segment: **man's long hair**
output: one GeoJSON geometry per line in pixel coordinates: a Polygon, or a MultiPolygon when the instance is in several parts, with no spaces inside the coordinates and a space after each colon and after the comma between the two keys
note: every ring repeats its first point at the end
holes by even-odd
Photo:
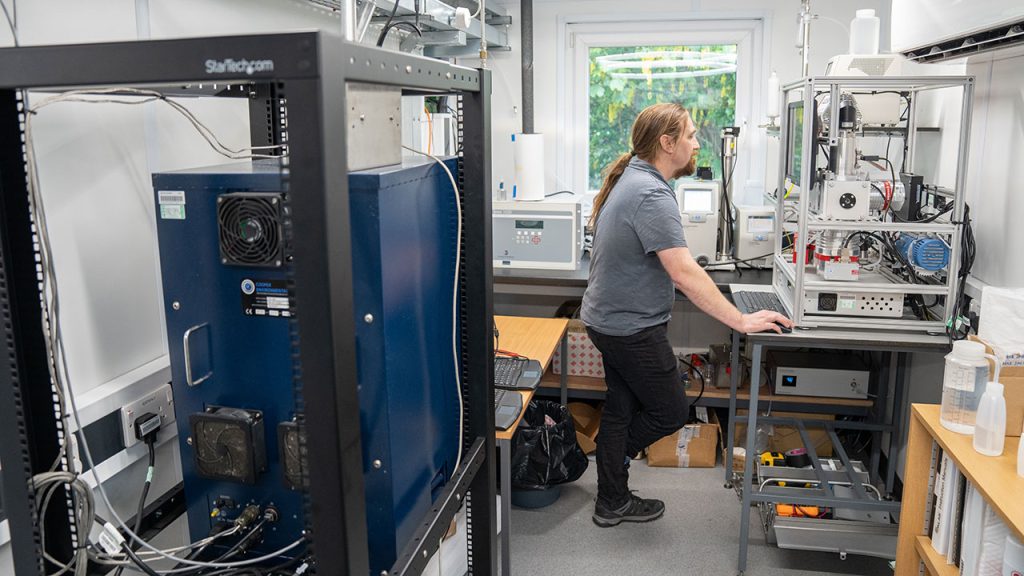
{"type": "Polygon", "coordinates": [[[618,182],[633,156],[649,162],[653,162],[660,147],[660,136],[667,135],[677,141],[682,135],[683,118],[689,120],[689,115],[684,107],[676,103],[663,103],[649,106],[638,115],[633,125],[631,135],[632,151],[623,154],[616,160],[605,168],[605,176],[603,184],[594,201],[589,224],[592,229],[596,229],[597,219],[611,191],[618,182]]]}

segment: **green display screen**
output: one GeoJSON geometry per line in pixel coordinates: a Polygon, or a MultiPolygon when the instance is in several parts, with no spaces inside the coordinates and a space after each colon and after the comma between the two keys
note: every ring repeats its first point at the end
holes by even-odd
{"type": "Polygon", "coordinates": [[[544,224],[543,220],[516,220],[515,225],[516,229],[520,229],[541,230],[544,228],[544,224]]]}

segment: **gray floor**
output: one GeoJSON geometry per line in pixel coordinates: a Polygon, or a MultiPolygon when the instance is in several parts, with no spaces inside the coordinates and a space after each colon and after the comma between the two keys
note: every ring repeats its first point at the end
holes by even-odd
{"type": "MultiPolygon", "coordinates": [[[[634,461],[630,470],[630,486],[642,496],[659,498],[666,502],[666,515],[655,522],[602,529],[592,523],[593,498],[596,494],[596,474],[594,461],[580,480],[564,487],[561,498],[550,507],[538,510],[512,509],[511,552],[513,576],[567,576],[573,574],[647,576],[696,574],[707,576],[736,574],[740,504],[734,492],[723,488],[723,468],[705,469],[649,468],[644,461],[634,461]]],[[[892,575],[886,560],[850,555],[844,562],[835,554],[781,550],[766,543],[755,513],[752,518],[748,576],[807,575],[813,574],[892,575]]]]}

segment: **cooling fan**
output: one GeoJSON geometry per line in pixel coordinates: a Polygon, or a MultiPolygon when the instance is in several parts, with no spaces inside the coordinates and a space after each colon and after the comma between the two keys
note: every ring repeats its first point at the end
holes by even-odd
{"type": "Polygon", "coordinates": [[[291,490],[298,490],[304,487],[302,466],[306,453],[304,443],[300,441],[300,429],[297,422],[283,422],[278,425],[278,436],[279,456],[282,467],[284,484],[291,490]]]}
{"type": "Polygon", "coordinates": [[[218,196],[217,203],[220,255],[222,264],[256,267],[281,267],[283,260],[283,231],[281,213],[281,197],[277,194],[245,193],[231,193],[218,196]]]}
{"type": "Polygon", "coordinates": [[[265,471],[267,465],[262,412],[233,408],[210,406],[205,412],[189,415],[193,453],[196,470],[201,477],[250,484],[254,484],[259,473],[265,471]]]}

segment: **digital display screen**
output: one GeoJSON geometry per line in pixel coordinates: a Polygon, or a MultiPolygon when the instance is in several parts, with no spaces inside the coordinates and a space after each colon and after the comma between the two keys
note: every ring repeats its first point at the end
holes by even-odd
{"type": "Polygon", "coordinates": [[[796,387],[797,381],[797,376],[793,375],[784,375],[782,379],[782,386],[787,387],[796,387]]]}
{"type": "Polygon", "coordinates": [[[544,228],[544,224],[543,220],[515,220],[515,228],[518,229],[541,230],[544,228]]]}
{"type": "Polygon", "coordinates": [[[769,232],[773,231],[773,217],[769,216],[748,216],[747,227],[748,231],[753,233],[762,232],[769,232]]]}
{"type": "Polygon", "coordinates": [[[683,201],[683,210],[690,212],[711,212],[713,204],[713,191],[705,189],[688,189],[684,188],[682,191],[683,201]]]}

